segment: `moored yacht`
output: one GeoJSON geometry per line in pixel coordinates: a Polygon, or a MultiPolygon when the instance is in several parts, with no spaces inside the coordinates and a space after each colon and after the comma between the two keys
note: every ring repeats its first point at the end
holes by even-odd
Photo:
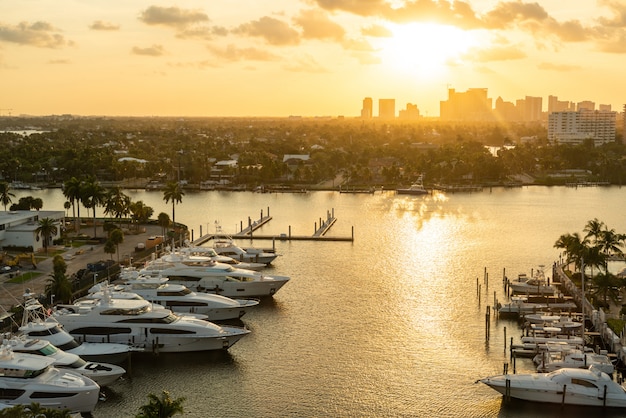
{"type": "Polygon", "coordinates": [[[268,252],[262,249],[250,247],[248,248],[243,248],[236,244],[230,236],[217,234],[213,238],[213,248],[217,254],[224,255],[233,258],[242,262],[246,262],[261,263],[267,265],[271,264],[279,255],[273,252],[268,252]]]}
{"type": "Polygon", "coordinates": [[[216,262],[232,265],[234,267],[249,270],[259,271],[267,267],[267,263],[261,262],[241,261],[225,254],[218,254],[214,248],[199,246],[187,246],[178,249],[174,252],[177,252],[191,256],[201,256],[206,257],[216,262]]]}
{"type": "Polygon", "coordinates": [[[100,299],[84,300],[68,305],[58,305],[53,315],[72,336],[90,342],[109,342],[124,343],[142,348],[147,351],[158,352],[183,352],[228,349],[251,331],[244,328],[231,326],[220,326],[210,322],[176,314],[166,308],[154,309],[150,301],[133,299],[114,299],[108,295],[100,299]]]}
{"type": "Polygon", "coordinates": [[[54,360],[48,357],[13,352],[8,345],[3,345],[0,349],[0,385],[1,403],[11,406],[20,405],[29,406],[33,403],[37,403],[42,407],[62,410],[66,409],[73,413],[92,413],[98,400],[100,388],[95,382],[87,377],[72,372],[59,369],[53,366],[54,360]]]}
{"type": "Polygon", "coordinates": [[[592,367],[590,369],[564,368],[549,373],[507,374],[483,378],[479,381],[507,397],[528,401],[569,405],[609,407],[626,407],[626,391],[623,386],[612,380],[610,376],[592,367]]]}
{"type": "MultiPolygon", "coordinates": [[[[177,313],[194,314],[200,314],[205,315],[209,321],[217,321],[241,318],[249,309],[257,305],[260,301],[252,299],[232,299],[221,295],[206,293],[197,293],[180,284],[170,284],[168,277],[152,277],[139,275],[137,270],[131,269],[126,269],[120,275],[124,280],[123,284],[110,285],[109,290],[112,298],[123,298],[124,293],[133,293],[149,301],[163,306],[177,313]]],[[[101,283],[89,289],[89,293],[102,292],[104,287],[101,283]]]]}
{"type": "Polygon", "coordinates": [[[24,313],[21,326],[18,328],[19,333],[30,338],[46,340],[58,348],[66,352],[76,354],[84,360],[94,362],[101,362],[117,364],[122,364],[128,360],[132,352],[143,351],[137,347],[132,347],[126,344],[122,344],[105,342],[93,343],[77,340],[65,330],[61,324],[53,318],[47,315],[48,313],[39,301],[26,294],[26,300],[24,306],[24,313]]]}
{"type": "Polygon", "coordinates": [[[116,365],[105,363],[88,362],[82,359],[76,354],[69,353],[59,349],[46,340],[34,339],[30,339],[23,336],[14,336],[3,340],[3,344],[7,345],[15,352],[51,357],[54,361],[53,365],[58,368],[72,371],[87,377],[96,382],[101,387],[107,386],[117,380],[125,373],[125,369],[116,365]]]}
{"type": "Polygon", "coordinates": [[[138,274],[156,277],[168,277],[170,283],[182,284],[193,291],[215,293],[232,298],[254,298],[272,296],[291,279],[285,276],[271,276],[248,270],[235,268],[229,265],[215,262],[204,257],[184,257],[174,254],[167,254],[161,258],[148,262],[138,274]]]}

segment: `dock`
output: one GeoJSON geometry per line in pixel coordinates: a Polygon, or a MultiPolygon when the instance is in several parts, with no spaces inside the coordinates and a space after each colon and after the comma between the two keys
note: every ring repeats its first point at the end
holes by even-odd
{"type": "MultiPolygon", "coordinates": [[[[266,240],[297,241],[321,241],[350,242],[354,242],[354,226],[350,237],[331,237],[326,235],[331,228],[336,223],[337,219],[334,215],[334,209],[327,211],[325,219],[319,218],[319,222],[315,222],[313,235],[292,235],[290,225],[288,229],[288,233],[283,233],[276,235],[263,235],[255,234],[255,231],[273,220],[268,207],[266,215],[261,210],[260,217],[254,221],[248,216],[247,226],[243,228],[243,220],[240,224],[240,231],[231,236],[232,239],[266,240]]],[[[193,230],[192,233],[192,245],[197,246],[201,245],[219,236],[225,236],[222,232],[202,234],[202,227],[200,227],[200,237],[196,239],[193,238],[193,230]]]]}

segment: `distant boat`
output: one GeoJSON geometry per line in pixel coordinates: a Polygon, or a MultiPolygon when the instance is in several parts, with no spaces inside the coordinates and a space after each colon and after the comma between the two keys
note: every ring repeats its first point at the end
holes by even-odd
{"type": "Polygon", "coordinates": [[[423,175],[420,175],[416,181],[412,185],[407,188],[400,188],[396,189],[397,194],[414,195],[422,195],[427,194],[430,192],[424,188],[423,183],[423,175]]]}

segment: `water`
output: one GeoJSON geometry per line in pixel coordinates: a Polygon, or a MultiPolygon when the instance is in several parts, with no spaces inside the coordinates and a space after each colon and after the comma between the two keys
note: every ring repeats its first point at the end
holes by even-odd
{"type": "MultiPolygon", "coordinates": [[[[517,322],[492,318],[488,342],[485,331],[485,311],[496,298],[503,301],[502,275],[513,277],[544,264],[548,269],[560,255],[554,244],[561,234],[582,232],[587,221],[597,218],[619,233],[626,233],[626,218],[623,214],[626,188],[598,188],[528,187],[488,190],[478,193],[423,196],[399,196],[391,192],[368,195],[315,192],[304,194],[268,194],[212,192],[187,193],[176,207],[176,220],[187,224],[196,237],[214,230],[216,220],[229,233],[269,210],[273,219],[260,230],[260,234],[310,235],[330,210],[338,219],[328,235],[342,237],[354,234],[355,242],[276,241],[276,249],[281,255],[269,272],[291,276],[292,280],[276,294],[242,319],[253,332],[226,352],[133,357],[131,376],[111,387],[107,401],[98,404],[95,417],[133,417],[149,394],[169,390],[173,398],[185,396],[185,417],[518,417],[588,416],[588,409],[551,408],[520,403],[504,404],[500,395],[475,380],[500,372],[509,360],[504,341],[521,334],[517,322]]],[[[127,191],[133,200],[141,200],[159,212],[171,213],[171,204],[164,203],[161,192],[139,191],[127,191]]],[[[16,200],[25,194],[43,198],[45,210],[62,208],[64,199],[59,189],[16,193],[16,200]]],[[[517,372],[531,370],[530,360],[517,360],[517,372]]],[[[271,241],[256,240],[254,246],[272,246],[271,241]]],[[[626,417],[618,411],[605,414],[611,417],[626,417]]]]}

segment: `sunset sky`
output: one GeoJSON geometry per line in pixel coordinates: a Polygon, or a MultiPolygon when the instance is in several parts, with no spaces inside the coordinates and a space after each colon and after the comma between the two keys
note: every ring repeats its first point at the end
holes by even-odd
{"type": "Polygon", "coordinates": [[[137,0],[0,0],[0,115],[48,115],[52,114],[156,116],[359,116],[363,97],[373,97],[376,116],[379,98],[396,98],[396,112],[412,102],[424,116],[439,116],[439,101],[447,99],[448,86],[462,92],[470,88],[488,88],[490,98],[514,102],[527,96],[541,96],[546,110],[548,94],[573,102],[589,100],[621,110],[626,100],[626,0],[456,1],[416,0],[247,0],[201,1],[183,0],[169,2],[137,0]]]}

